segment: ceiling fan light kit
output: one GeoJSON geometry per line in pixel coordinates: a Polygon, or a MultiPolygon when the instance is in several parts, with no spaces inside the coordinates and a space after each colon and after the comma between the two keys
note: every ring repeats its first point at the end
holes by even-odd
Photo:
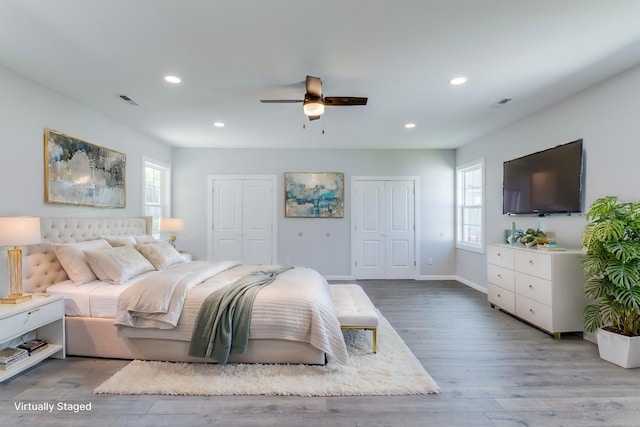
{"type": "Polygon", "coordinates": [[[334,106],[351,106],[358,105],[363,106],[367,104],[368,97],[323,97],[322,90],[322,83],[319,77],[306,76],[306,92],[303,100],[261,100],[262,103],[303,103],[303,113],[311,120],[317,120],[324,112],[325,105],[334,106]]]}
{"type": "Polygon", "coordinates": [[[303,105],[303,111],[305,115],[310,116],[321,116],[324,112],[324,103],[321,101],[305,101],[303,105]]]}

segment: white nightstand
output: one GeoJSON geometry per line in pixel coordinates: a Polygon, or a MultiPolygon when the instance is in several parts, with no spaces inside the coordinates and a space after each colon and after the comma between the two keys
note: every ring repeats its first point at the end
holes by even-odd
{"type": "Polygon", "coordinates": [[[64,299],[60,296],[48,296],[32,295],[32,299],[23,303],[12,305],[4,304],[0,306],[0,345],[7,347],[14,339],[22,337],[26,340],[37,337],[46,340],[49,345],[44,349],[26,358],[6,371],[0,371],[0,383],[49,357],[64,359],[66,355],[65,348],[64,299]]]}

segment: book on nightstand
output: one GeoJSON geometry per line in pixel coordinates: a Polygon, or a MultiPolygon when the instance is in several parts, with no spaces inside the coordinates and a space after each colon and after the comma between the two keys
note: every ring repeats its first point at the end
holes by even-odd
{"type": "Polygon", "coordinates": [[[48,343],[42,339],[34,339],[25,342],[17,346],[17,348],[27,350],[29,357],[33,353],[37,352],[47,347],[48,343]]]}
{"type": "Polygon", "coordinates": [[[28,351],[24,349],[8,347],[0,350],[0,371],[4,371],[10,369],[14,365],[29,355],[28,351]]]}

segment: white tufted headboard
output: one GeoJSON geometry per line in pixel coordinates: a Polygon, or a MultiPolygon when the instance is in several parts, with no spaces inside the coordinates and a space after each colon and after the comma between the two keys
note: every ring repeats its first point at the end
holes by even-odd
{"type": "Polygon", "coordinates": [[[96,239],[102,236],[129,235],[138,235],[151,234],[151,217],[127,218],[77,218],[62,217],[58,218],[41,218],[42,244],[28,246],[26,251],[27,257],[27,270],[24,285],[25,292],[45,292],[48,287],[63,280],[67,280],[68,276],[59,263],[54,251],[54,244],[75,242],[96,239]]]}

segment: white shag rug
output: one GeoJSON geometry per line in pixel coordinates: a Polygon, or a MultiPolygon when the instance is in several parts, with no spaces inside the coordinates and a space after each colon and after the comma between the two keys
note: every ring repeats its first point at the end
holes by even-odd
{"type": "Polygon", "coordinates": [[[332,361],[324,366],[300,365],[237,364],[218,365],[214,364],[159,362],[134,360],[94,390],[98,394],[118,394],[185,395],[256,395],[313,396],[390,395],[430,394],[439,392],[439,388],[397,333],[383,316],[379,315],[377,354],[371,353],[371,331],[349,330],[344,331],[345,339],[349,353],[349,361],[346,366],[332,361]]]}

